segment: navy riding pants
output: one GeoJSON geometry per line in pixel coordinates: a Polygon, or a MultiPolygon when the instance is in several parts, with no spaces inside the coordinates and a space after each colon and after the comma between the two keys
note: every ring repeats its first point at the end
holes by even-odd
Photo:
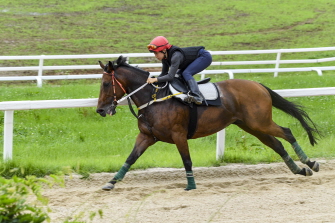
{"type": "Polygon", "coordinates": [[[212,62],[212,57],[210,53],[206,50],[202,49],[199,51],[199,55],[197,59],[196,59],[190,64],[182,71],[177,72],[180,73],[181,73],[184,79],[187,81],[193,78],[193,74],[194,75],[202,71],[208,67],[212,62]]]}

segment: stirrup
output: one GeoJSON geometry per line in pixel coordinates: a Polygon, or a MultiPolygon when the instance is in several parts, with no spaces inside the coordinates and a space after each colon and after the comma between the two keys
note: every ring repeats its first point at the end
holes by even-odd
{"type": "Polygon", "coordinates": [[[187,96],[184,100],[184,102],[191,103],[193,102],[193,97],[190,93],[190,92],[191,91],[187,92],[186,96],[187,94],[187,96]]]}
{"type": "Polygon", "coordinates": [[[201,101],[197,101],[195,98],[195,96],[191,95],[189,91],[187,94],[187,96],[184,100],[185,102],[190,103],[194,103],[198,105],[201,105],[202,103],[202,99],[201,101]]]}
{"type": "Polygon", "coordinates": [[[194,99],[193,100],[193,96],[187,96],[184,100],[184,102],[188,103],[192,103],[194,99]]]}

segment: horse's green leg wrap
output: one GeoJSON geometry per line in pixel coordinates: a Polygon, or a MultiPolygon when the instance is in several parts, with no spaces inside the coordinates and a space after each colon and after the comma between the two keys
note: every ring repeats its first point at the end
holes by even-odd
{"type": "Polygon", "coordinates": [[[301,172],[301,168],[295,164],[295,163],[289,155],[287,153],[287,155],[282,157],[282,158],[291,171],[292,173],[297,174],[301,172]]]}
{"type": "Polygon", "coordinates": [[[196,189],[196,186],[193,174],[193,171],[186,171],[187,182],[188,182],[187,186],[185,190],[189,191],[188,190],[196,189]]]}
{"type": "Polygon", "coordinates": [[[113,180],[117,181],[121,181],[123,179],[125,175],[128,171],[130,167],[130,165],[126,163],[124,163],[124,164],[118,172],[114,177],[113,180]]]}
{"type": "Polygon", "coordinates": [[[116,182],[121,181],[124,177],[125,175],[128,171],[130,167],[130,165],[126,163],[124,163],[124,164],[118,172],[111,181],[109,181],[106,185],[101,188],[104,190],[109,191],[113,189],[116,182]]]}
{"type": "Polygon", "coordinates": [[[293,148],[295,152],[298,156],[301,162],[305,164],[309,161],[309,158],[308,157],[301,148],[297,142],[294,142],[292,145],[293,148]]]}

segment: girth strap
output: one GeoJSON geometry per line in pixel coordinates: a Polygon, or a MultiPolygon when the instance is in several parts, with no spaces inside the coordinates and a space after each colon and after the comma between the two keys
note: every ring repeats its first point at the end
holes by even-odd
{"type": "Polygon", "coordinates": [[[189,117],[189,121],[188,130],[187,139],[191,139],[193,136],[196,130],[197,126],[198,117],[196,116],[198,116],[198,112],[197,110],[198,106],[193,106],[193,105],[189,107],[190,109],[189,117]]]}

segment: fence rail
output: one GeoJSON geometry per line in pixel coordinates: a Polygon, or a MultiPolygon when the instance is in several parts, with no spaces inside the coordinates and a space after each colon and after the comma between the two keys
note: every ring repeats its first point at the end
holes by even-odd
{"type": "MultiPolygon", "coordinates": [[[[89,107],[93,107],[97,105],[97,98],[93,99],[78,99],[56,100],[27,101],[18,101],[0,102],[0,110],[5,111],[4,122],[4,145],[3,160],[11,160],[13,152],[13,134],[14,112],[16,110],[44,109],[59,108],[68,108],[89,107]]],[[[314,88],[294,89],[274,90],[279,94],[284,97],[293,97],[314,96],[335,95],[335,87],[327,87],[323,88],[314,88]]],[[[216,157],[218,158],[223,156],[224,152],[225,136],[225,131],[223,130],[217,134],[216,157]]],[[[120,105],[125,105],[127,102],[121,102],[120,105]]]]}
{"type": "MultiPolygon", "coordinates": [[[[321,48],[309,48],[287,49],[259,50],[226,51],[210,51],[212,55],[229,55],[258,54],[276,54],[276,60],[244,61],[236,61],[212,62],[211,66],[244,65],[267,65],[272,64],[276,66],[274,68],[252,69],[234,69],[212,70],[206,70],[200,73],[202,80],[206,74],[214,74],[227,73],[230,78],[234,78],[234,74],[239,73],[273,73],[276,78],[280,72],[297,72],[314,71],[321,76],[323,71],[328,70],[335,70],[335,66],[312,67],[290,68],[279,68],[280,64],[304,64],[319,63],[335,61],[335,57],[315,59],[283,60],[281,60],[282,53],[291,53],[325,51],[335,51],[335,47],[323,47],[321,48]]],[[[39,66],[13,67],[0,67],[0,71],[38,71],[37,76],[20,76],[0,77],[0,81],[37,80],[37,86],[41,87],[44,80],[67,79],[85,79],[100,78],[102,74],[72,75],[61,75],[43,76],[43,71],[50,70],[64,70],[87,69],[100,69],[99,65],[78,65],[56,66],[44,66],[44,61],[52,59],[75,59],[116,58],[122,55],[128,58],[147,57],[152,57],[152,53],[126,53],[122,54],[99,54],[77,55],[51,55],[29,56],[0,56],[0,60],[39,60],[39,66]]],[[[148,68],[151,67],[161,67],[161,63],[146,63],[144,64],[131,64],[131,65],[148,68]]],[[[152,72],[151,75],[156,75],[160,72],[152,72]]]]}

